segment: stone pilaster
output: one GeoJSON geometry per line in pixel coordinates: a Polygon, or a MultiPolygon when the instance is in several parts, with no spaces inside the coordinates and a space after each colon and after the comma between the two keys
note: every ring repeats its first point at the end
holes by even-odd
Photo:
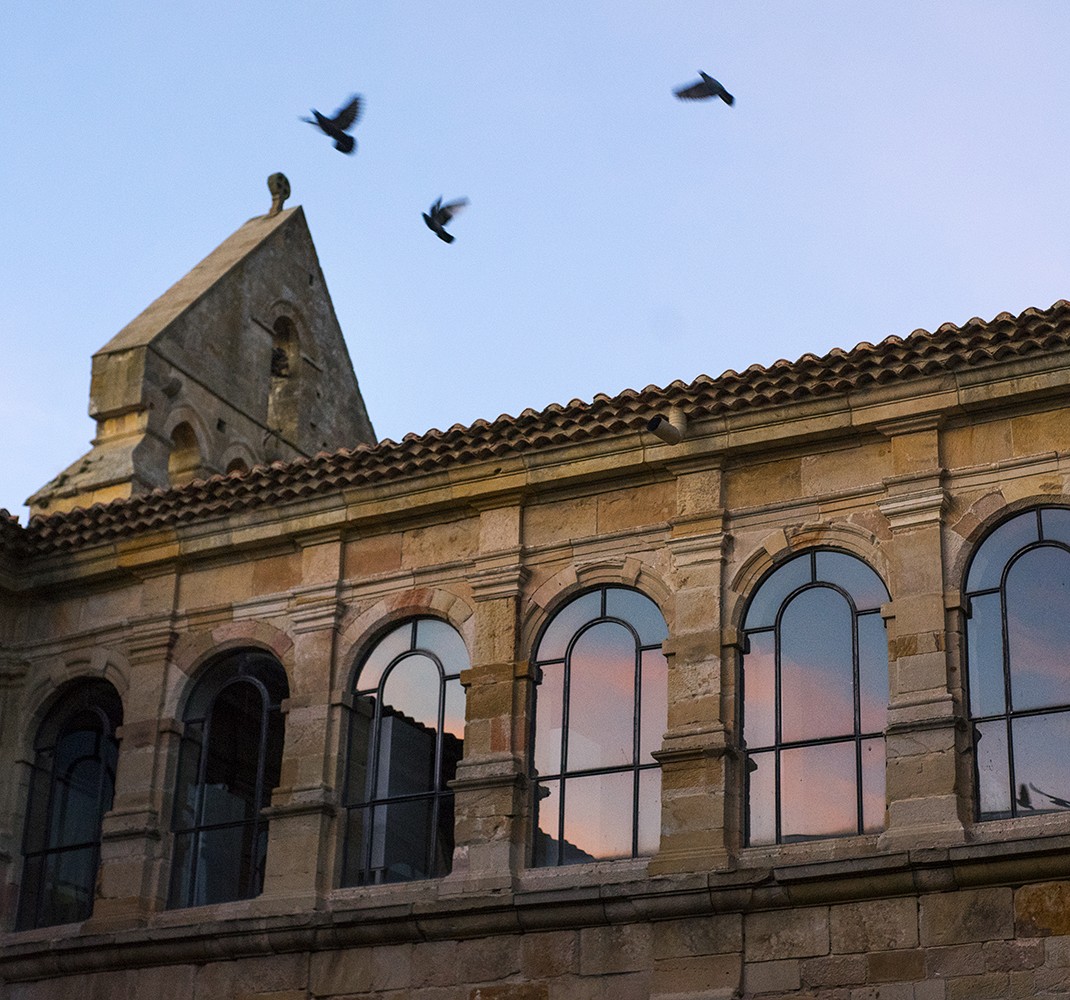
{"type": "MultiPolygon", "coordinates": [[[[20,760],[15,767],[16,780],[4,782],[0,796],[0,814],[5,818],[0,823],[0,927],[7,928],[13,925],[16,913],[18,889],[19,857],[21,850],[21,832],[12,819],[22,815],[28,789],[29,764],[20,760]]],[[[27,672],[26,665],[0,651],[0,737],[5,747],[3,759],[10,762],[17,747],[15,737],[19,730],[15,706],[27,672]]],[[[27,734],[23,745],[29,745],[34,734],[27,734]]]]}
{"type": "Polygon", "coordinates": [[[732,701],[731,659],[722,659],[721,597],[724,541],[721,502],[721,469],[708,467],[680,470],[677,481],[677,513],[668,545],[672,558],[675,603],[670,634],[663,647],[668,663],[668,728],[661,748],[655,755],[662,767],[662,832],[659,854],[651,861],[650,873],[696,871],[727,866],[731,840],[731,813],[736,807],[729,770],[733,741],[728,708],[732,701]]]}
{"type": "Polygon", "coordinates": [[[949,685],[942,546],[942,521],[947,502],[938,465],[938,433],[935,425],[922,425],[891,434],[895,464],[901,474],[885,481],[887,495],[878,505],[888,520],[893,538],[887,546],[893,602],[884,609],[889,632],[890,696],[888,724],[886,732],[888,824],[881,843],[890,850],[923,842],[934,845],[960,842],[964,838],[957,783],[957,716],[949,685]]]}

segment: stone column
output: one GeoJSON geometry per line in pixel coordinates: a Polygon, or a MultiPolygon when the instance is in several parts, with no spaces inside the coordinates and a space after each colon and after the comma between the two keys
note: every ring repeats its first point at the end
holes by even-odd
{"type": "Polygon", "coordinates": [[[668,660],[669,727],[656,757],[662,766],[662,829],[660,850],[648,869],[654,874],[727,868],[735,825],[730,819],[737,805],[730,767],[735,743],[731,706],[734,696],[733,659],[722,655],[722,576],[724,547],[721,468],[706,460],[677,468],[677,509],[668,546],[672,555],[675,608],[670,634],[663,647],[668,660]]]}
{"type": "Polygon", "coordinates": [[[526,761],[532,677],[526,661],[519,661],[519,600],[527,572],[521,564],[521,508],[518,500],[510,506],[483,510],[480,516],[480,552],[469,580],[476,603],[471,667],[460,676],[466,691],[466,719],[464,757],[451,784],[455,794],[456,839],[453,872],[444,889],[476,891],[510,886],[513,873],[524,865],[526,841],[526,761]]]}
{"type": "Polygon", "coordinates": [[[0,802],[0,815],[6,818],[0,828],[0,929],[13,927],[17,909],[19,858],[21,850],[21,828],[12,821],[16,817],[23,817],[27,798],[29,774],[31,763],[24,761],[18,751],[20,746],[31,746],[35,734],[21,732],[16,705],[26,674],[26,665],[0,650],[0,738],[5,746],[3,761],[14,763],[13,780],[4,782],[0,802]]]}
{"type": "Polygon", "coordinates": [[[167,665],[176,636],[169,619],[134,624],[134,633],[127,646],[131,683],[124,696],[124,723],[118,728],[119,752],[112,809],[103,817],[100,862],[97,881],[97,894],[87,931],[103,932],[144,924],[150,914],[166,907],[168,870],[162,824],[169,809],[182,726],[177,720],[159,717],[167,665]]]}
{"type": "Polygon", "coordinates": [[[942,527],[946,498],[941,482],[936,421],[932,420],[883,430],[891,437],[895,476],[885,481],[886,497],[877,504],[889,523],[893,539],[887,546],[892,604],[884,609],[889,632],[890,698],[886,735],[888,820],[881,846],[895,850],[913,846],[936,846],[961,842],[964,836],[957,784],[957,729],[961,727],[950,690],[944,591],[942,527]]]}

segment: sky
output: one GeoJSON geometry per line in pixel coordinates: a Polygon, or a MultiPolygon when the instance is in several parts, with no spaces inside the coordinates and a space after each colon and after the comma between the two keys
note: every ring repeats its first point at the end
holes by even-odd
{"type": "Polygon", "coordinates": [[[371,418],[380,439],[696,377],[884,338],[1070,298],[1070,73],[1065,69],[1070,7],[1064,0],[813,0],[692,0],[688,4],[642,0],[376,0],[304,3],[9,3],[0,11],[0,505],[25,519],[24,499],[88,450],[94,427],[87,414],[91,354],[249,218],[268,211],[267,175],[283,170],[304,209],[371,418]],[[313,108],[332,113],[353,92],[366,102],[355,156],[344,156],[300,117],[313,108]],[[457,242],[445,245],[426,229],[420,215],[439,195],[472,202],[450,225],[457,242]],[[678,101],[672,94],[702,68],[735,94],[735,104],[678,101]]]}

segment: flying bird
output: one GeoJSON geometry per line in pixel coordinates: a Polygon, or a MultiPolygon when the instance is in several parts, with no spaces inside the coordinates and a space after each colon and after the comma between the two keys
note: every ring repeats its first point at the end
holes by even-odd
{"type": "Polygon", "coordinates": [[[733,105],[734,97],[717,81],[699,69],[701,80],[678,88],[674,92],[678,98],[688,100],[700,100],[718,96],[728,105],[733,105]]]}
{"type": "Polygon", "coordinates": [[[331,119],[312,108],[313,118],[302,118],[301,120],[317,126],[327,135],[335,140],[335,149],[350,155],[356,147],[356,140],[346,133],[359,119],[363,109],[363,103],[360,95],[353,95],[348,102],[338,110],[331,119]]]}
{"type": "Polygon", "coordinates": [[[468,198],[462,198],[443,205],[441,196],[431,206],[429,210],[430,214],[423,213],[423,218],[427,226],[443,241],[449,243],[453,242],[456,237],[445,231],[444,226],[450,222],[454,215],[468,204],[468,198]]]}

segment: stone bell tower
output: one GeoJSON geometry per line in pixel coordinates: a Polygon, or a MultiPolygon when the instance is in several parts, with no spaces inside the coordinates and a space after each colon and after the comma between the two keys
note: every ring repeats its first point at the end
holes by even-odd
{"type": "Polygon", "coordinates": [[[273,198],[271,212],[248,221],[93,355],[89,412],[98,425],[91,450],[27,500],[32,516],[68,510],[278,460],[290,459],[376,441],[301,207],[282,208],[290,186],[281,173],[268,179],[273,198]]]}

